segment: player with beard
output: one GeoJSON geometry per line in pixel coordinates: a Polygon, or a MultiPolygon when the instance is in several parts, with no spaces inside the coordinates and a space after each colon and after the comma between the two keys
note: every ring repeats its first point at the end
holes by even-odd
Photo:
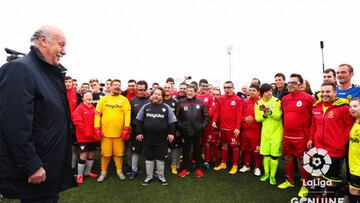
{"type": "Polygon", "coordinates": [[[114,160],[118,177],[122,180],[126,178],[122,171],[122,165],[124,150],[124,141],[128,140],[130,136],[131,107],[127,98],[121,95],[121,84],[120,80],[114,79],[111,83],[111,94],[105,96],[100,99],[96,108],[95,118],[94,125],[96,134],[100,137],[102,137],[101,144],[101,173],[97,181],[100,182],[104,181],[104,180],[107,175],[107,168],[112,156],[114,157],[114,160]]]}
{"type": "Polygon", "coordinates": [[[334,83],[322,83],[320,92],[322,100],[315,103],[312,112],[312,118],[310,134],[310,138],[307,144],[308,149],[314,147],[326,150],[331,159],[330,169],[324,174],[321,176],[326,180],[330,181],[330,185],[326,185],[326,197],[332,198],[336,196],[337,186],[342,180],[341,176],[342,164],[347,153],[346,145],[348,144],[350,131],[353,124],[354,120],[349,113],[349,100],[342,98],[336,98],[336,87],[334,83]]]}
{"type": "Polygon", "coordinates": [[[157,87],[153,92],[151,96],[151,102],[143,106],[140,110],[136,118],[137,120],[137,134],[136,139],[143,142],[144,154],[146,159],[145,163],[146,167],[146,172],[147,176],[141,185],[147,186],[153,179],[155,162],[156,159],[156,167],[158,174],[158,178],[162,185],[169,185],[164,176],[165,163],[164,161],[167,154],[168,148],[167,141],[171,142],[174,140],[175,126],[177,119],[170,106],[163,103],[163,99],[165,96],[164,90],[160,87],[157,87]]]}

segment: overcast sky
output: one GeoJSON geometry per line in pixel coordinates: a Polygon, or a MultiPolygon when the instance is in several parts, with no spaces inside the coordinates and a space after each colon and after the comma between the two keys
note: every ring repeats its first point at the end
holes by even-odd
{"type": "MultiPolygon", "coordinates": [[[[317,90],[322,80],[322,67],[320,41],[324,41],[325,66],[335,68],[342,63],[350,63],[355,69],[354,83],[359,83],[360,49],[360,5],[359,1],[321,0],[181,0],[174,1],[170,0],[92,1],[78,1],[20,0],[16,1],[2,1],[0,13],[2,28],[0,35],[0,49],[6,47],[27,53],[30,45],[29,39],[33,32],[43,24],[53,25],[63,30],[67,38],[67,54],[60,62],[69,69],[68,74],[82,82],[94,77],[104,81],[109,78],[118,78],[122,80],[124,88],[128,79],[146,79],[149,83],[156,82],[163,84],[166,78],[171,76],[178,80],[185,75],[190,75],[196,80],[206,78],[218,85],[229,79],[229,56],[226,51],[227,45],[233,45],[233,51],[231,56],[232,78],[239,90],[241,84],[249,84],[252,77],[258,77],[263,82],[273,82],[274,73],[283,72],[288,77],[290,73],[299,73],[311,82],[313,90],[317,90]]],[[[5,63],[6,55],[2,49],[0,55],[1,64],[5,63]]]]}

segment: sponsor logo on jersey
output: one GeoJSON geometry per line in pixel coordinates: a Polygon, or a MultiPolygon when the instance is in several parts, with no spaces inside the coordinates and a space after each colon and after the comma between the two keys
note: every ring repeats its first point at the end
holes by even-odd
{"type": "Polygon", "coordinates": [[[298,100],[300,101],[297,101],[296,105],[297,107],[301,107],[302,105],[302,101],[298,100]]]}
{"type": "Polygon", "coordinates": [[[145,111],[151,111],[151,109],[145,109],[145,111]]]}
{"type": "Polygon", "coordinates": [[[161,114],[156,113],[158,114],[148,113],[146,113],[146,117],[153,118],[164,118],[165,116],[161,114]]]}
{"type": "Polygon", "coordinates": [[[114,109],[115,108],[121,108],[122,106],[118,104],[105,104],[105,107],[114,109]]]}
{"type": "Polygon", "coordinates": [[[188,111],[188,106],[184,106],[184,111],[188,111]]]}

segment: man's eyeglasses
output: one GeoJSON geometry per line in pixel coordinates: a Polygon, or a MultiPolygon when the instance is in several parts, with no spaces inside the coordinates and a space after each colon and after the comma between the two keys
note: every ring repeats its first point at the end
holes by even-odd
{"type": "Polygon", "coordinates": [[[294,81],[290,81],[289,80],[288,85],[299,85],[300,83],[301,82],[294,81]]]}

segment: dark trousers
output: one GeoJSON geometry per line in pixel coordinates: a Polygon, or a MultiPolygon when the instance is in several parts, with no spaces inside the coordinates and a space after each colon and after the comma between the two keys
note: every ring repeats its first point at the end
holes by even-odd
{"type": "Polygon", "coordinates": [[[33,199],[21,199],[21,203],[57,203],[59,199],[59,195],[57,194],[54,195],[45,197],[41,197],[33,199]]]}
{"type": "Polygon", "coordinates": [[[191,145],[193,148],[193,155],[196,162],[196,169],[199,169],[201,166],[202,158],[201,160],[200,149],[200,136],[184,136],[183,155],[183,168],[187,170],[190,170],[190,157],[191,145]]]}

